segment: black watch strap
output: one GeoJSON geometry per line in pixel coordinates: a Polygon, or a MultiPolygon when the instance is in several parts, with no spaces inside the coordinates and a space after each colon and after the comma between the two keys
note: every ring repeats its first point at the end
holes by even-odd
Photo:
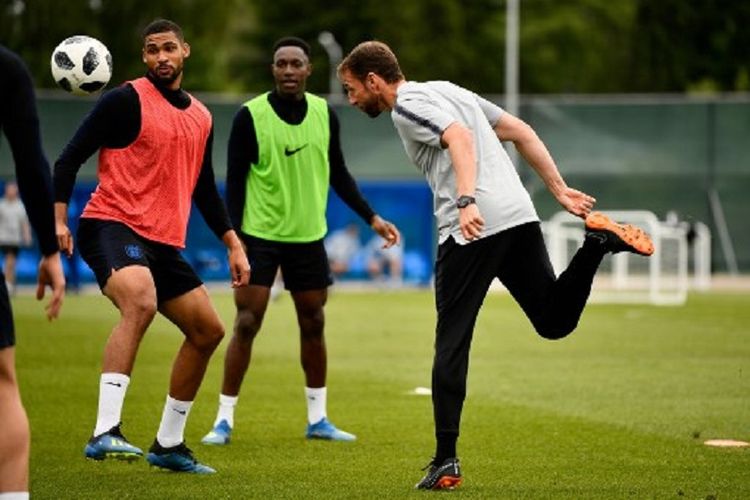
{"type": "Polygon", "coordinates": [[[457,208],[461,209],[467,207],[468,205],[476,203],[476,199],[473,196],[463,195],[457,199],[456,204],[457,208]]]}

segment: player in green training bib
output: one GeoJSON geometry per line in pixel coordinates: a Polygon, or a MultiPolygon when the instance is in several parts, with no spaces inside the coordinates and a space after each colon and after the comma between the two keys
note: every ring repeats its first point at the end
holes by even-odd
{"type": "Polygon", "coordinates": [[[285,285],[294,301],[300,327],[301,359],[305,377],[305,393],[307,401],[306,438],[353,442],[355,435],[338,429],[327,418],[326,360],[327,356],[324,334],[324,306],[332,279],[323,239],[327,231],[325,214],[329,186],[333,188],[343,201],[383,238],[385,248],[400,243],[400,234],[396,227],[375,214],[361,194],[344,161],[340,143],[338,118],[324,100],[305,92],[306,82],[312,71],[309,45],[299,38],[287,37],[278,41],[273,48],[272,72],[275,80],[275,90],[250,100],[241,107],[235,116],[229,140],[227,180],[227,203],[234,227],[239,229],[252,267],[250,286],[235,290],[236,317],[233,334],[226,352],[224,375],[217,416],[213,428],[202,440],[203,444],[223,445],[229,442],[234,425],[234,410],[245,373],[250,363],[253,342],[261,326],[277,271],[281,269],[285,285]]]}
{"type": "Polygon", "coordinates": [[[248,101],[245,105],[251,115],[258,144],[258,161],[252,164],[246,183],[246,195],[241,229],[246,234],[277,242],[310,242],[323,238],[327,231],[325,214],[330,177],[329,168],[330,119],[327,103],[323,99],[305,92],[303,97],[307,105],[307,112],[299,124],[290,124],[277,114],[269,101],[273,98],[271,92],[248,101]]]}

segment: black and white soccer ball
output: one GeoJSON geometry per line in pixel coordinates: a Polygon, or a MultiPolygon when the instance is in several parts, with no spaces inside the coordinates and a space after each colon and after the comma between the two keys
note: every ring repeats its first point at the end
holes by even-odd
{"type": "Polygon", "coordinates": [[[111,78],[113,65],[111,54],[105,45],[95,38],[84,35],[76,35],[65,39],[54,49],[51,59],[51,69],[52,75],[58,85],[65,90],[77,95],[86,95],[98,92],[105,87],[111,78]]]}

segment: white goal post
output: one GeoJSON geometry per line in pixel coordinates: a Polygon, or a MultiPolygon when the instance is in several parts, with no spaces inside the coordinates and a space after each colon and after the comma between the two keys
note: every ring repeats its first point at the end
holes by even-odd
{"type": "MultiPolygon", "coordinates": [[[[655,251],[650,258],[626,252],[606,256],[595,278],[591,301],[619,303],[649,303],[657,305],[680,305],[685,303],[690,286],[689,275],[688,232],[690,228],[688,224],[660,221],[653,212],[634,210],[602,211],[611,218],[619,222],[635,224],[644,229],[653,239],[655,251]]],[[[585,232],[582,220],[566,212],[559,212],[542,225],[552,264],[557,274],[566,268],[571,258],[583,241],[585,232]]],[[[693,224],[692,242],[695,277],[692,286],[702,289],[710,288],[710,234],[705,224],[693,224]]]]}

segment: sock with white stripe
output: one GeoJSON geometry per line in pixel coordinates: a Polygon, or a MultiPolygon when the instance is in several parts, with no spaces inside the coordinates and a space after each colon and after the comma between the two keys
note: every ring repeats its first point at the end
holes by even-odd
{"type": "Polygon", "coordinates": [[[187,402],[174,399],[170,396],[167,396],[162,418],[159,429],[157,433],[157,440],[160,445],[165,448],[169,448],[181,444],[184,440],[184,431],[188,415],[193,403],[192,401],[187,402]]]}
{"type": "Polygon", "coordinates": [[[103,434],[121,422],[121,415],[125,397],[129,383],[130,377],[124,374],[116,373],[102,373],[100,380],[98,409],[97,420],[93,435],[96,436],[103,434]]]}

